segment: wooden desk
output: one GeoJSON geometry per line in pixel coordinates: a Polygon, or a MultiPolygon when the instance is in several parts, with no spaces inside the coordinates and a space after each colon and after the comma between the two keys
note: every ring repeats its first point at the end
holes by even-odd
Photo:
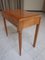
{"type": "Polygon", "coordinates": [[[13,10],[6,10],[1,13],[3,13],[4,21],[5,29],[7,36],[8,34],[6,24],[6,20],[7,20],[17,27],[17,29],[19,37],[19,53],[21,56],[21,52],[22,42],[22,30],[25,28],[29,27],[33,25],[36,25],[36,28],[34,40],[33,47],[37,46],[36,45],[37,36],[40,23],[41,18],[39,14],[30,12],[24,11],[25,10],[16,9],[15,11],[13,10]]]}

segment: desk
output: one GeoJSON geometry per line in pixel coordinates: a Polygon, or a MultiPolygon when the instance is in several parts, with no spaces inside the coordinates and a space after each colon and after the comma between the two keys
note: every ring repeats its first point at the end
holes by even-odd
{"type": "Polygon", "coordinates": [[[36,45],[37,37],[40,23],[41,18],[39,14],[25,11],[23,10],[17,9],[15,10],[6,10],[1,13],[3,13],[4,23],[6,34],[8,35],[6,23],[6,19],[7,20],[15,26],[17,27],[17,30],[19,38],[19,53],[21,56],[21,52],[22,42],[22,31],[23,29],[31,26],[36,25],[36,29],[34,39],[33,47],[37,46],[36,45]]]}

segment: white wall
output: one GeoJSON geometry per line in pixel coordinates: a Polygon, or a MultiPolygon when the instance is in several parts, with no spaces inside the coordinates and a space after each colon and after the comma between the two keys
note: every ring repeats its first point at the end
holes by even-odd
{"type": "Polygon", "coordinates": [[[42,10],[44,0],[24,0],[24,9],[27,10],[42,10]]]}

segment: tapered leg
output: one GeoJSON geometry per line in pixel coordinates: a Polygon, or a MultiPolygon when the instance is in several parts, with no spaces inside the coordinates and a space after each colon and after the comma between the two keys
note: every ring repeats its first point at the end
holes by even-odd
{"type": "Polygon", "coordinates": [[[36,45],[37,38],[39,27],[40,24],[37,24],[35,33],[34,40],[33,47],[37,46],[36,45]]]}
{"type": "Polygon", "coordinates": [[[5,18],[3,16],[4,21],[4,25],[6,33],[7,37],[8,35],[7,28],[5,18]]]}
{"type": "Polygon", "coordinates": [[[22,32],[19,31],[18,33],[19,37],[19,53],[21,57],[21,53],[22,43],[22,32]]]}

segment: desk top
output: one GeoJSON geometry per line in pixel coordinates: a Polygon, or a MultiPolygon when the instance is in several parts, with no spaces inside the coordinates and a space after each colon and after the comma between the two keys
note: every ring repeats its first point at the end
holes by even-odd
{"type": "Polygon", "coordinates": [[[39,14],[31,12],[28,12],[24,10],[17,9],[15,10],[6,10],[3,12],[5,15],[13,17],[18,20],[24,18],[35,16],[38,16],[39,14]]]}

